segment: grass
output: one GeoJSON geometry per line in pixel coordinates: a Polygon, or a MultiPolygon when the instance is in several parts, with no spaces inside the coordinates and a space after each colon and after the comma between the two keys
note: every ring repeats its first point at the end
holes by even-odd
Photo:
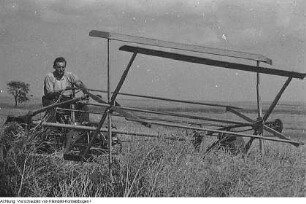
{"type": "MultiPolygon", "coordinates": [[[[46,155],[34,154],[39,142],[39,137],[46,133],[39,128],[26,131],[14,125],[9,133],[5,127],[1,128],[0,136],[11,147],[0,172],[0,195],[12,197],[16,196],[21,197],[306,197],[306,155],[304,146],[297,148],[287,144],[272,142],[265,142],[265,154],[261,155],[258,151],[258,143],[254,142],[249,155],[245,157],[241,155],[232,155],[226,151],[216,150],[205,155],[206,148],[215,140],[211,137],[205,137],[199,152],[196,152],[190,142],[184,142],[154,139],[147,141],[141,138],[131,138],[134,142],[124,144],[123,153],[114,157],[112,169],[113,182],[111,182],[108,172],[108,166],[107,155],[96,158],[94,162],[86,163],[67,161],[63,160],[61,151],[46,155]]],[[[164,128],[156,129],[167,136],[186,137],[191,137],[191,132],[176,129],[164,128]]],[[[134,123],[126,123],[122,121],[117,121],[118,129],[129,130],[138,130],[150,131],[134,123]]],[[[301,131],[284,129],[291,137],[300,140],[304,140],[301,131]]],[[[295,122],[304,122],[304,117],[299,116],[293,122],[291,117],[287,116],[287,127],[295,128],[295,122]]]]}
{"type": "Polygon", "coordinates": [[[263,157],[254,147],[249,156],[244,158],[240,155],[235,156],[223,151],[213,151],[204,156],[204,151],[207,141],[206,139],[200,152],[195,152],[190,144],[185,144],[180,142],[155,140],[143,142],[137,142],[130,144],[123,154],[114,158],[113,175],[115,183],[111,182],[108,173],[106,156],[98,157],[95,163],[82,163],[63,160],[59,152],[49,155],[40,155],[32,154],[34,150],[35,133],[18,132],[19,135],[14,135],[15,141],[4,164],[5,174],[2,174],[1,191],[3,195],[23,197],[121,197],[245,197],[305,197],[305,153],[288,145],[276,144],[266,144],[265,154],[263,157]]]}

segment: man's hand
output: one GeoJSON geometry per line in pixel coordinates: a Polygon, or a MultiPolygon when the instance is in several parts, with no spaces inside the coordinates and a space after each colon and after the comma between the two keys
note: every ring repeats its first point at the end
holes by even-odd
{"type": "Polygon", "coordinates": [[[84,91],[87,92],[88,92],[86,86],[82,83],[84,82],[78,81],[77,80],[74,84],[76,87],[80,89],[84,92],[84,91]]]}

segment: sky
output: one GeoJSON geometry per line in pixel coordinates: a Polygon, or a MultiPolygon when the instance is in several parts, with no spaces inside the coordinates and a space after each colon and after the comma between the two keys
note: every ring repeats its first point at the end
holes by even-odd
{"type": "MultiPolygon", "coordinates": [[[[306,67],[305,53],[306,49],[306,1],[302,0],[148,0],[6,0],[0,0],[0,91],[0,95],[5,95],[7,90],[6,83],[12,80],[23,81],[30,84],[31,93],[36,97],[41,97],[43,93],[43,79],[47,73],[53,71],[53,62],[56,57],[63,56],[67,61],[67,70],[77,74],[89,88],[107,90],[107,71],[106,39],[89,37],[90,30],[97,30],[144,37],[174,42],[255,53],[270,57],[273,61],[272,68],[305,73],[306,67]]],[[[212,101],[256,101],[256,74],[252,73],[170,60],[156,57],[138,55],[122,88],[122,92],[166,97],[170,98],[212,101]]],[[[124,43],[116,42],[111,42],[111,85],[113,90],[132,54],[117,50],[124,43]]],[[[263,101],[272,101],[287,78],[277,76],[261,75],[261,92],[263,101]]],[[[306,102],[306,81],[296,79],[291,82],[280,101],[291,101],[306,102]]]]}

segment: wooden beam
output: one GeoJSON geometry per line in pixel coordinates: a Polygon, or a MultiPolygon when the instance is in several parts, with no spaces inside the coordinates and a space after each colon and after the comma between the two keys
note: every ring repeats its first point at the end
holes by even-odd
{"type": "Polygon", "coordinates": [[[132,52],[136,52],[142,54],[159,57],[172,59],[175,60],[188,62],[193,63],[202,64],[219,67],[232,69],[245,71],[273,75],[296,78],[300,79],[304,79],[306,75],[306,73],[301,73],[290,71],[281,70],[263,67],[258,67],[250,65],[236,63],[211,59],[200,57],[175,53],[145,48],[130,46],[125,45],[119,48],[119,49],[123,51],[132,52]]]}
{"type": "Polygon", "coordinates": [[[214,48],[207,47],[196,45],[187,44],[171,42],[160,40],[147,38],[121,34],[101,31],[95,30],[93,30],[89,32],[89,36],[94,37],[98,37],[130,43],[135,43],[143,45],[157,46],[158,47],[174,49],[193,52],[209,54],[214,55],[224,56],[243,59],[256,61],[260,61],[271,65],[272,64],[272,60],[262,55],[244,52],[239,51],[229,50],[214,48]]]}

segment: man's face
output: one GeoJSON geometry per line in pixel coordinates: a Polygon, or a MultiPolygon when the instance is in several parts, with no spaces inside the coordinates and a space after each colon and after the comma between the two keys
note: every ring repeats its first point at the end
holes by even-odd
{"type": "Polygon", "coordinates": [[[61,76],[62,75],[64,74],[66,65],[65,62],[57,62],[55,67],[54,68],[57,74],[61,76]]]}

